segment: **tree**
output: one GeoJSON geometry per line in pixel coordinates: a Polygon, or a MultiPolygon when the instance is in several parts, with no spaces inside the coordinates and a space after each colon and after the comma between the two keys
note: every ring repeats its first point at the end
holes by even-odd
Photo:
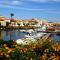
{"type": "Polygon", "coordinates": [[[10,22],[6,22],[6,26],[9,26],[10,22]]]}
{"type": "Polygon", "coordinates": [[[0,22],[0,26],[1,28],[1,24],[0,22]]]}
{"type": "Polygon", "coordinates": [[[12,17],[15,15],[12,13],[10,14],[11,18],[12,21],[12,17]]]}
{"type": "Polygon", "coordinates": [[[19,26],[20,26],[19,22],[18,25],[19,26]]]}

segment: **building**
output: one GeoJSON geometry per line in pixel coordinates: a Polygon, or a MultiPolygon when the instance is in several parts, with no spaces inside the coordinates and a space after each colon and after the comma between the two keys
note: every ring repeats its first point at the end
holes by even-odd
{"type": "Polygon", "coordinates": [[[0,26],[6,26],[5,18],[2,16],[0,16],[0,26]]]}
{"type": "Polygon", "coordinates": [[[14,18],[15,19],[9,19],[2,16],[0,16],[0,26],[5,26],[18,27],[18,26],[22,27],[26,26],[31,27],[42,27],[44,25],[49,26],[47,27],[52,26],[53,26],[53,23],[47,23],[49,22],[45,19],[38,19],[32,18],[34,19],[28,19],[22,20],[14,18]]]}
{"type": "Polygon", "coordinates": [[[17,21],[17,19],[12,19],[10,22],[10,26],[18,26],[17,21]]]}
{"type": "Polygon", "coordinates": [[[7,26],[7,23],[10,23],[10,19],[8,19],[2,16],[0,16],[0,26],[7,26]]]}

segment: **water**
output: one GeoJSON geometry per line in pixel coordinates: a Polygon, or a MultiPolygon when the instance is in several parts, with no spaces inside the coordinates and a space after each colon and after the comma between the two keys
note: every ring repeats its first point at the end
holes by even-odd
{"type": "MultiPolygon", "coordinates": [[[[24,37],[27,33],[20,32],[20,30],[9,30],[7,31],[0,31],[0,39],[7,40],[5,41],[10,40],[16,40],[24,37]]],[[[54,34],[50,37],[53,38],[54,41],[60,43],[60,35],[54,34]]]]}
{"type": "MultiPolygon", "coordinates": [[[[28,34],[24,32],[22,32],[19,30],[8,30],[6,31],[0,31],[0,39],[2,39],[6,41],[9,40],[15,40],[19,39],[24,38],[25,34],[26,35],[28,34]]],[[[37,33],[32,33],[32,35],[36,34],[37,33]]]]}
{"type": "Polygon", "coordinates": [[[16,40],[22,38],[23,38],[26,33],[21,32],[18,30],[11,30],[7,31],[0,31],[0,39],[7,40],[16,40]]]}
{"type": "Polygon", "coordinates": [[[59,43],[60,45],[60,34],[52,34],[51,38],[53,39],[53,43],[59,43]]]}

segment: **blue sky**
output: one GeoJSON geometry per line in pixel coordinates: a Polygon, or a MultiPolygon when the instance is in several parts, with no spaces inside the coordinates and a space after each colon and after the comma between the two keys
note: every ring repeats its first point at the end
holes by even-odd
{"type": "Polygon", "coordinates": [[[52,22],[59,22],[60,20],[60,0],[0,0],[0,15],[4,16],[8,18],[10,18],[10,13],[14,13],[14,18],[23,19],[29,19],[34,18],[43,19],[47,19],[52,22]]]}

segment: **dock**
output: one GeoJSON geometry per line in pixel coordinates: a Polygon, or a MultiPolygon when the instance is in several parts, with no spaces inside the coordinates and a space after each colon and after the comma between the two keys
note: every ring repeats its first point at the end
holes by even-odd
{"type": "Polygon", "coordinates": [[[35,42],[35,44],[40,46],[40,47],[45,45],[49,43],[49,41],[50,43],[52,39],[50,38],[51,34],[52,33],[49,33],[43,36],[35,42]]]}
{"type": "Polygon", "coordinates": [[[42,36],[42,40],[44,40],[48,39],[51,35],[51,33],[49,33],[44,36],[42,36]]]}

